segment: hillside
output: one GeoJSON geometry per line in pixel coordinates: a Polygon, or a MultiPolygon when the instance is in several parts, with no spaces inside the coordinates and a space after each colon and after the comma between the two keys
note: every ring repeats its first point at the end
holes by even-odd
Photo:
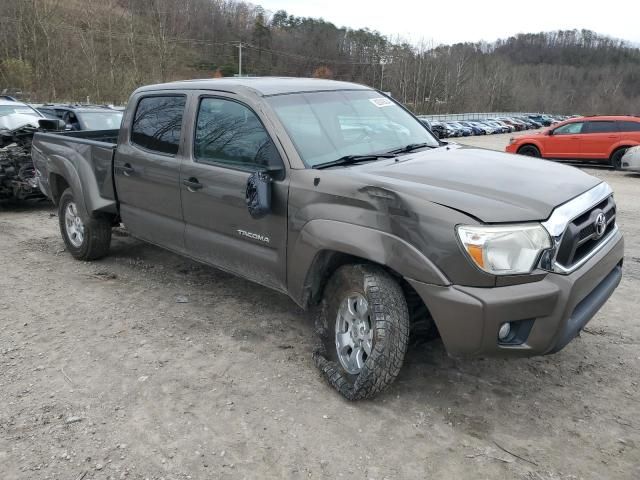
{"type": "Polygon", "coordinates": [[[239,45],[242,41],[243,74],[261,75],[321,76],[369,84],[389,92],[419,113],[506,110],[551,111],[566,113],[640,113],[640,50],[620,41],[588,31],[565,31],[523,34],[490,44],[480,43],[417,46],[393,41],[374,31],[341,28],[320,19],[294,17],[283,11],[265,12],[260,6],[230,0],[93,0],[61,2],[57,0],[14,0],[0,3],[0,91],[21,92],[32,101],[62,100],[122,103],[137,85],[176,79],[237,74],[239,45]]]}

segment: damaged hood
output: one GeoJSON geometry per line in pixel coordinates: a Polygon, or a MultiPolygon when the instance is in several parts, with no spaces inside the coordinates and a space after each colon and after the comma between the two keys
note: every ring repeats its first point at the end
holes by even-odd
{"type": "Polygon", "coordinates": [[[38,127],[38,122],[41,118],[34,114],[34,115],[18,113],[12,113],[4,116],[0,116],[0,131],[5,130],[11,131],[28,126],[36,128],[38,127]]]}
{"type": "Polygon", "coordinates": [[[407,195],[443,205],[465,213],[487,223],[539,221],[547,219],[554,208],[564,203],[599,184],[600,180],[573,167],[534,158],[486,150],[466,148],[454,145],[397,157],[399,161],[381,161],[373,162],[351,169],[354,174],[364,176],[363,181],[407,195]]]}

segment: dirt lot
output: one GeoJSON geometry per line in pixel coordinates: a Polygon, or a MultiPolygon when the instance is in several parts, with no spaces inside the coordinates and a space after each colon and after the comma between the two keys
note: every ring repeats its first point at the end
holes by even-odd
{"type": "Polygon", "coordinates": [[[455,360],[448,358],[439,341],[412,347],[394,388],[372,401],[348,403],[325,384],[311,362],[312,327],[308,317],[286,297],[124,236],[114,237],[111,257],[96,263],[75,262],[64,250],[53,209],[43,202],[20,208],[0,207],[0,332],[0,477],[4,479],[202,479],[206,478],[425,479],[640,479],[640,326],[638,314],[640,283],[640,177],[600,170],[589,170],[612,184],[619,204],[619,222],[627,238],[625,275],[621,286],[579,339],[554,356],[522,360],[455,360]]]}
{"type": "Polygon", "coordinates": [[[472,146],[488,149],[503,151],[508,144],[511,137],[532,133],[530,131],[526,131],[524,132],[519,132],[507,134],[500,134],[476,136],[451,138],[451,141],[462,144],[472,146]]]}

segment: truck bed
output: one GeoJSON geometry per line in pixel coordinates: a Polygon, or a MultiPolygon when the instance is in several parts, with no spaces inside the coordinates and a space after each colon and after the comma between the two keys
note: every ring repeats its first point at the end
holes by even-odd
{"type": "Polygon", "coordinates": [[[34,164],[37,170],[41,189],[49,198],[54,198],[51,183],[51,174],[60,175],[73,187],[81,189],[87,210],[117,213],[116,198],[113,181],[113,158],[117,143],[119,130],[98,130],[94,131],[84,131],[36,133],[33,140],[32,153],[34,164]]]}

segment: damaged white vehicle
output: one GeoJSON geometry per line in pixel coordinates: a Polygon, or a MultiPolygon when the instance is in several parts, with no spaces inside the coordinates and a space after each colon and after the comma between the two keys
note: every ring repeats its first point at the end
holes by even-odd
{"type": "Polygon", "coordinates": [[[31,156],[31,142],[35,131],[42,129],[59,129],[58,121],[45,119],[38,111],[28,105],[0,95],[0,200],[25,200],[31,198],[37,198],[42,196],[38,188],[31,156]]]}

